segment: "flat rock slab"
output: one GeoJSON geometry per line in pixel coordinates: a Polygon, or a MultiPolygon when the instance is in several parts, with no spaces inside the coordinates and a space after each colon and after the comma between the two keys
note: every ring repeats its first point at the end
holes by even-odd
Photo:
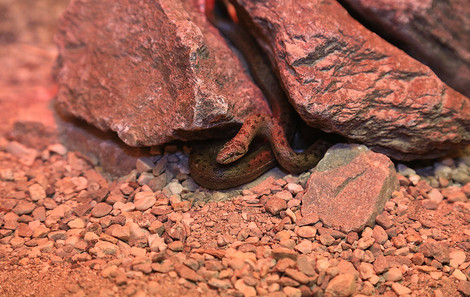
{"type": "Polygon", "coordinates": [[[308,124],[326,131],[340,134],[355,142],[366,144],[370,148],[397,159],[407,160],[440,156],[459,145],[470,142],[470,100],[447,86],[426,66],[420,63],[367,29],[351,17],[336,0],[268,1],[235,0],[240,19],[248,24],[277,70],[290,99],[296,110],[308,124]]]}
{"type": "Polygon", "coordinates": [[[261,92],[249,78],[242,65],[220,34],[197,8],[194,1],[148,0],[137,2],[126,0],[83,1],[79,0],[71,2],[61,19],[57,40],[59,55],[57,66],[57,78],[59,85],[57,100],[60,109],[82,119],[104,131],[109,130],[115,131],[124,142],[131,146],[149,146],[162,144],[176,139],[187,140],[216,135],[217,131],[206,131],[211,128],[238,124],[247,115],[254,112],[270,112],[261,92]]]}
{"type": "Polygon", "coordinates": [[[335,228],[344,232],[355,231],[361,231],[364,227],[373,225],[376,216],[381,213],[386,202],[390,198],[393,191],[397,189],[398,183],[394,166],[388,157],[378,153],[373,152],[363,145],[352,145],[338,144],[330,148],[314,170],[307,183],[305,192],[302,196],[302,213],[303,217],[318,215],[321,221],[327,226],[335,228]]]}

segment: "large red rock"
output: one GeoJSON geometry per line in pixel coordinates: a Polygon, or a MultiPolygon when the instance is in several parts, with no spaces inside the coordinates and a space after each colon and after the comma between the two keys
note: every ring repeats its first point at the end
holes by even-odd
{"type": "Polygon", "coordinates": [[[276,68],[294,107],[309,125],[319,127],[328,132],[334,132],[395,158],[405,160],[436,157],[444,154],[449,150],[470,142],[470,100],[447,86],[426,66],[418,62],[367,29],[355,20],[335,0],[263,1],[234,0],[241,20],[249,25],[276,68]]]}
{"type": "Polygon", "coordinates": [[[372,152],[363,145],[350,145],[338,144],[329,149],[312,173],[307,183],[305,192],[302,196],[302,216],[306,217],[318,215],[321,221],[327,226],[341,230],[346,233],[352,231],[362,231],[365,226],[372,226],[377,215],[381,213],[386,202],[390,199],[392,192],[398,188],[398,182],[393,164],[389,158],[381,154],[372,152]]]}
{"type": "Polygon", "coordinates": [[[217,30],[211,26],[192,0],[145,0],[141,1],[119,0],[87,1],[72,1],[62,17],[57,42],[59,49],[57,76],[59,87],[57,101],[60,108],[94,125],[102,130],[113,130],[129,146],[152,146],[178,139],[188,140],[201,137],[203,132],[210,132],[203,135],[216,135],[216,131],[206,129],[242,122],[244,117],[253,111],[268,112],[268,108],[259,89],[252,83],[241,64],[217,30]]]}
{"type": "Polygon", "coordinates": [[[468,0],[454,0],[442,1],[438,0],[426,1],[404,0],[397,1],[375,0],[344,0],[352,10],[368,21],[373,28],[382,36],[399,41],[401,48],[414,57],[428,65],[435,72],[448,84],[470,98],[470,8],[468,0]]]}

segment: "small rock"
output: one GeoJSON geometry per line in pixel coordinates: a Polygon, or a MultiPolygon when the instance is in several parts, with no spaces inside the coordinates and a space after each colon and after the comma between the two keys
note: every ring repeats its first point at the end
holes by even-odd
{"type": "Polygon", "coordinates": [[[67,153],[67,149],[63,144],[57,143],[56,144],[52,144],[47,146],[47,149],[50,151],[63,156],[67,153]]]}
{"type": "Polygon", "coordinates": [[[466,258],[466,253],[463,251],[459,250],[455,250],[455,251],[450,252],[449,257],[450,255],[450,266],[456,268],[460,267],[458,266],[465,262],[466,258]]]}
{"type": "Polygon", "coordinates": [[[156,200],[155,194],[152,192],[140,192],[135,195],[134,200],[134,205],[137,210],[145,211],[146,210],[150,208],[155,204],[156,200]]]}
{"type": "Polygon", "coordinates": [[[47,197],[44,189],[41,185],[37,184],[32,184],[28,189],[30,196],[31,200],[36,201],[38,201],[47,197]]]}
{"type": "Polygon", "coordinates": [[[455,269],[453,273],[452,274],[453,277],[461,281],[465,281],[467,280],[467,276],[460,270],[459,269],[455,269]]]}
{"type": "Polygon", "coordinates": [[[176,271],[179,276],[185,279],[196,282],[202,280],[202,277],[196,273],[196,272],[185,265],[180,263],[176,263],[174,266],[174,270],[176,271]]]}
{"type": "Polygon", "coordinates": [[[325,291],[325,297],[346,296],[351,296],[355,292],[356,286],[356,279],[355,275],[347,273],[348,274],[340,274],[334,277],[328,284],[325,291]]]}
{"type": "Polygon", "coordinates": [[[363,145],[355,145],[337,144],[329,149],[312,173],[308,181],[305,192],[302,198],[302,212],[304,216],[313,213],[317,214],[325,225],[347,232],[352,231],[362,231],[365,227],[373,224],[378,213],[381,213],[386,202],[397,188],[398,184],[394,165],[387,156],[373,152],[363,145]]]}
{"type": "Polygon", "coordinates": [[[361,264],[359,266],[359,271],[360,277],[364,280],[366,280],[370,278],[374,275],[375,275],[375,272],[372,264],[363,262],[361,262],[361,264]]]}
{"type": "Polygon", "coordinates": [[[398,267],[393,267],[383,274],[386,281],[390,281],[395,282],[402,280],[403,276],[402,272],[401,271],[398,267]]]}
{"type": "Polygon", "coordinates": [[[403,295],[410,294],[412,291],[408,288],[398,283],[393,283],[392,286],[391,285],[393,291],[398,295],[403,295]]]}
{"type": "Polygon", "coordinates": [[[284,200],[280,198],[274,197],[270,197],[264,206],[266,210],[267,211],[273,215],[278,215],[280,212],[281,211],[286,209],[287,207],[287,202],[284,200]]]}
{"type": "Polygon", "coordinates": [[[299,227],[296,233],[297,233],[298,236],[305,238],[311,238],[315,237],[317,231],[314,227],[310,226],[301,226],[303,227],[299,227]]]}
{"type": "Polygon", "coordinates": [[[309,240],[302,240],[300,243],[295,246],[295,250],[301,253],[302,254],[309,254],[311,253],[313,249],[313,245],[311,241],[309,240]]]}
{"type": "Polygon", "coordinates": [[[99,203],[92,209],[91,214],[93,217],[98,218],[108,215],[112,210],[112,206],[104,202],[100,202],[102,203],[99,203]]]}
{"type": "Polygon", "coordinates": [[[335,240],[335,238],[328,233],[325,233],[321,234],[319,239],[322,244],[326,246],[329,246],[333,244],[335,240]]]}
{"type": "Polygon", "coordinates": [[[256,291],[254,287],[245,284],[245,283],[243,279],[239,279],[235,282],[234,286],[236,289],[242,293],[244,297],[251,297],[256,296],[256,291]]]}
{"type": "Polygon", "coordinates": [[[208,281],[208,285],[215,288],[225,290],[231,288],[232,288],[232,286],[231,282],[227,279],[222,279],[212,278],[208,281]]]}
{"type": "Polygon", "coordinates": [[[434,241],[427,241],[420,245],[419,250],[420,252],[424,254],[425,257],[432,257],[438,261],[443,264],[446,264],[450,262],[450,250],[448,246],[442,243],[441,243],[434,241]]]}
{"type": "Polygon", "coordinates": [[[376,225],[373,229],[373,233],[372,235],[376,242],[382,245],[388,240],[388,236],[384,229],[380,225],[376,225]]]}
{"type": "Polygon", "coordinates": [[[365,250],[372,246],[375,242],[375,239],[371,237],[361,237],[358,242],[357,248],[363,250],[365,250]]]}
{"type": "Polygon", "coordinates": [[[444,198],[444,197],[441,192],[437,189],[433,188],[430,192],[427,193],[427,195],[430,200],[435,202],[439,204],[444,198]]]}
{"type": "Polygon", "coordinates": [[[289,258],[295,261],[297,259],[298,255],[295,251],[285,248],[281,247],[277,248],[274,248],[272,251],[272,257],[277,260],[279,260],[285,258],[289,258]]]}
{"type": "Polygon", "coordinates": [[[283,288],[283,292],[285,293],[287,297],[301,297],[302,295],[302,291],[298,288],[296,288],[288,286],[283,288]]]}
{"type": "Polygon", "coordinates": [[[68,222],[67,225],[72,229],[81,229],[85,227],[85,225],[84,221],[80,218],[76,218],[68,222]]]}
{"type": "Polygon", "coordinates": [[[460,292],[465,296],[470,296],[470,281],[460,281],[458,286],[457,289],[460,292]]]}
{"type": "Polygon", "coordinates": [[[22,215],[31,213],[36,207],[36,204],[34,203],[23,200],[21,200],[13,209],[12,211],[16,214],[18,215],[22,215]]]}

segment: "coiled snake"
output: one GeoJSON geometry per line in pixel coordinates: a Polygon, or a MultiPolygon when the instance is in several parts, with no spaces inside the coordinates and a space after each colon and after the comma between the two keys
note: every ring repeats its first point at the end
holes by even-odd
{"type": "Polygon", "coordinates": [[[253,180],[276,165],[276,161],[286,170],[291,173],[299,173],[307,170],[315,166],[328,148],[330,144],[321,140],[316,142],[302,153],[296,153],[289,144],[295,130],[295,115],[277,78],[258,48],[255,40],[242,27],[228,20],[214,15],[211,19],[212,23],[241,51],[249,66],[250,72],[267,99],[271,108],[272,115],[264,114],[252,114],[247,117],[237,135],[229,141],[210,141],[193,147],[189,157],[189,166],[191,175],[198,184],[209,189],[225,189],[235,187],[253,180]],[[270,146],[265,142],[260,144],[251,142],[258,135],[269,141],[270,146]]]}

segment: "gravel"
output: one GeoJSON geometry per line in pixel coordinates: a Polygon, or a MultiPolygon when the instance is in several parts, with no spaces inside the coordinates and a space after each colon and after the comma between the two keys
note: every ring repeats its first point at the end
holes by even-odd
{"type": "MultiPolygon", "coordinates": [[[[222,192],[210,191],[197,187],[185,171],[185,155],[177,151],[152,160],[138,160],[135,172],[117,181],[109,181],[97,168],[76,154],[56,144],[48,146],[47,151],[39,151],[6,139],[0,139],[4,145],[0,153],[1,170],[0,229],[0,254],[9,259],[17,259],[22,266],[40,261],[65,267],[78,263],[95,271],[115,287],[108,292],[112,296],[147,296],[159,291],[154,279],[169,278],[179,292],[189,290],[203,296],[353,296],[385,295],[390,296],[456,296],[469,294],[470,183],[461,173],[468,174],[469,158],[447,159],[426,168],[412,169],[402,164],[397,165],[400,187],[386,204],[384,211],[376,217],[376,224],[359,232],[344,233],[324,226],[317,216],[302,217],[300,200],[295,197],[305,190],[294,175],[282,179],[268,178],[252,188],[222,192]],[[168,172],[172,178],[157,189],[151,186],[155,179],[168,172]]],[[[68,288],[71,294],[87,293],[87,289],[72,281],[68,288]]]]}

